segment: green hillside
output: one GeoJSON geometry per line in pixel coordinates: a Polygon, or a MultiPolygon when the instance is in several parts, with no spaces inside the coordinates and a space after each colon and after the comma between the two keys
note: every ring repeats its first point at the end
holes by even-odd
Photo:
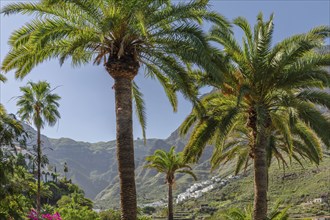
{"type": "MultiPolygon", "coordinates": [[[[303,167],[293,161],[291,166],[285,169],[279,168],[277,162],[273,162],[269,171],[269,209],[277,202],[281,202],[281,207],[290,207],[289,212],[291,218],[298,218],[315,216],[330,215],[330,156],[326,155],[319,166],[312,165],[306,160],[303,167]],[[321,197],[326,199],[322,202],[314,202],[314,200],[321,197]]],[[[244,209],[253,203],[253,175],[250,169],[239,179],[231,182],[222,188],[214,190],[206,194],[202,197],[198,199],[190,200],[178,205],[176,209],[185,210],[195,208],[197,214],[201,205],[206,204],[219,210],[213,216],[208,219],[213,220],[219,219],[220,214],[226,210],[234,207],[244,209]]],[[[220,176],[226,176],[232,170],[232,166],[228,165],[220,168],[220,176]]]]}

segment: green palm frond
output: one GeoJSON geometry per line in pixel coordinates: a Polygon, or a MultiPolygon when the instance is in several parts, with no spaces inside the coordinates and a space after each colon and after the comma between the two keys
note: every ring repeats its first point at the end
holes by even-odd
{"type": "Polygon", "coordinates": [[[192,112],[191,114],[187,116],[183,123],[180,125],[179,130],[180,135],[183,136],[187,134],[189,130],[193,125],[196,121],[197,120],[197,116],[196,114],[192,112]]]}
{"type": "Polygon", "coordinates": [[[311,127],[317,134],[325,145],[328,147],[330,146],[330,137],[329,133],[330,129],[330,122],[328,118],[327,118],[318,110],[312,104],[308,103],[298,103],[296,107],[298,111],[299,118],[311,127]]]}
{"type": "Polygon", "coordinates": [[[172,106],[174,112],[178,111],[177,110],[177,99],[176,92],[174,87],[175,86],[170,83],[169,79],[162,75],[158,68],[154,65],[150,64],[147,64],[145,65],[148,66],[147,72],[148,70],[148,76],[152,77],[153,78],[157,78],[158,80],[161,84],[169,101],[172,106]]]}
{"type": "Polygon", "coordinates": [[[0,82],[5,82],[7,80],[6,77],[1,74],[0,75],[0,82]]]}
{"type": "Polygon", "coordinates": [[[321,160],[322,156],[322,149],[321,145],[320,140],[314,131],[304,123],[300,121],[298,122],[297,122],[294,128],[301,140],[303,140],[305,144],[305,146],[300,146],[299,150],[305,153],[305,155],[309,155],[307,156],[318,165],[321,160]]]}
{"type": "Polygon", "coordinates": [[[330,109],[330,94],[322,91],[312,90],[304,90],[295,96],[302,101],[308,101],[312,103],[320,105],[326,107],[329,111],[330,109]]]}
{"type": "Polygon", "coordinates": [[[137,115],[142,129],[142,133],[144,142],[145,145],[146,143],[146,117],[145,104],[143,99],[143,95],[140,91],[139,88],[135,82],[133,82],[132,90],[132,94],[133,100],[135,104],[135,110],[137,115]]]}
{"type": "Polygon", "coordinates": [[[214,119],[210,119],[202,121],[195,125],[195,127],[192,132],[191,136],[184,150],[184,155],[186,159],[186,161],[193,162],[197,162],[200,157],[210,138],[211,137],[215,134],[218,124],[219,123],[215,120],[214,119]]]}
{"type": "Polygon", "coordinates": [[[280,132],[283,137],[285,141],[285,145],[286,145],[288,149],[289,155],[291,155],[293,150],[293,140],[291,131],[289,125],[289,117],[284,114],[280,112],[280,114],[277,114],[273,112],[271,114],[271,118],[273,126],[275,127],[278,132],[280,132]]]}

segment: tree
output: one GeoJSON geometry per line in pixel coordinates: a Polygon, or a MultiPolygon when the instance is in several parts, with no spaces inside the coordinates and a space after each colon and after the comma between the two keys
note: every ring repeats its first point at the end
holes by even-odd
{"type": "Polygon", "coordinates": [[[21,124],[17,121],[13,115],[8,115],[4,107],[0,103],[0,145],[1,147],[5,146],[13,148],[15,144],[23,144],[24,146],[24,141],[26,137],[26,134],[21,124]]]}
{"type": "Polygon", "coordinates": [[[58,209],[57,209],[59,214],[60,213],[62,218],[65,220],[75,219],[79,220],[90,219],[94,219],[96,220],[100,219],[98,214],[96,212],[92,210],[93,204],[91,200],[84,197],[84,194],[78,192],[74,192],[67,196],[68,195],[63,195],[60,200],[57,201],[58,209]]]}
{"type": "Polygon", "coordinates": [[[63,168],[65,175],[65,180],[67,180],[68,166],[66,161],[64,164],[64,168],[63,168]]]}
{"type": "Polygon", "coordinates": [[[18,114],[23,121],[32,122],[37,130],[37,193],[37,197],[36,201],[37,205],[37,212],[40,216],[40,189],[41,167],[42,162],[41,135],[41,129],[47,124],[50,126],[54,126],[57,121],[60,117],[58,110],[60,97],[54,93],[49,84],[45,81],[40,81],[36,83],[32,82],[28,82],[28,85],[24,87],[20,87],[20,89],[23,94],[18,97],[17,106],[19,107],[18,114]]]}
{"type": "Polygon", "coordinates": [[[273,15],[267,22],[263,22],[263,17],[260,12],[253,34],[247,20],[241,17],[234,20],[234,24],[241,28],[245,35],[241,47],[232,34],[220,27],[214,27],[211,31],[210,40],[223,45],[226,56],[229,62],[226,67],[225,84],[218,84],[208,80],[207,75],[202,76],[201,82],[217,87],[217,91],[202,98],[201,102],[205,105],[202,115],[195,110],[187,117],[181,127],[182,134],[186,133],[193,126],[193,131],[189,142],[185,148],[184,153],[188,161],[197,161],[207,143],[211,142],[215,144],[215,148],[212,158],[213,168],[221,162],[238,156],[240,162],[237,167],[241,168],[251,156],[254,163],[254,181],[255,185],[254,210],[254,220],[265,220],[267,212],[267,191],[268,167],[273,154],[281,161],[285,161],[281,153],[286,152],[292,158],[299,160],[298,156],[303,156],[318,164],[322,157],[321,145],[330,146],[330,118],[320,111],[320,105],[330,109],[330,96],[322,89],[329,88],[330,76],[325,67],[330,64],[330,53],[321,54],[316,51],[324,45],[324,41],[329,35],[329,27],[317,27],[305,34],[295,35],[284,40],[272,47],[273,15]]]}
{"type": "Polygon", "coordinates": [[[78,66],[91,62],[98,65],[102,63],[110,76],[114,79],[116,123],[117,127],[117,155],[120,183],[122,219],[136,220],[137,209],[134,167],[134,154],[132,128],[132,93],[137,107],[137,114],[142,126],[143,134],[145,138],[145,110],[141,92],[133,80],[142,65],[145,69],[146,76],[159,80],[176,112],[177,106],[177,100],[175,92],[180,89],[186,97],[193,99],[196,94],[189,86],[190,82],[184,63],[192,63],[213,73],[218,72],[216,65],[210,62],[213,50],[205,38],[205,35],[199,24],[204,20],[214,22],[221,26],[228,27],[228,22],[221,16],[216,13],[207,10],[208,0],[194,0],[188,3],[172,4],[170,0],[120,0],[44,0],[39,3],[15,3],[6,5],[2,10],[3,14],[7,15],[19,13],[36,15],[36,19],[13,33],[10,38],[11,50],[4,59],[2,69],[5,73],[16,68],[16,78],[22,78],[41,62],[53,58],[58,58],[61,64],[69,58],[74,66],[78,66]]]}
{"type": "MultiPolygon", "coordinates": [[[[17,144],[25,140],[26,136],[26,135],[22,126],[15,118],[13,115],[8,115],[3,105],[1,103],[0,105],[0,147],[5,146],[10,147],[14,147],[15,142],[17,144]]],[[[1,73],[0,76],[0,83],[6,81],[6,79],[1,73]]]]}
{"type": "Polygon", "coordinates": [[[36,192],[33,189],[34,180],[31,174],[28,173],[26,169],[22,166],[16,164],[17,162],[14,156],[6,153],[5,154],[0,150],[0,209],[0,219],[24,219],[26,216],[26,214],[32,206],[33,200],[31,195],[36,192]]]}
{"type": "MultiPolygon", "coordinates": [[[[16,147],[18,145],[24,146],[26,135],[22,125],[16,119],[13,115],[8,115],[3,105],[0,104],[0,199],[0,219],[9,219],[13,218],[18,219],[24,218],[25,212],[31,204],[31,199],[23,196],[22,194],[30,191],[31,189],[30,184],[32,179],[25,169],[26,164],[23,156],[19,153],[15,159],[16,147]]],[[[0,73],[0,81],[5,82],[6,78],[0,73]]]]}
{"type": "Polygon", "coordinates": [[[168,219],[173,220],[173,201],[172,188],[175,181],[175,173],[183,173],[191,175],[196,181],[197,178],[193,172],[191,171],[192,169],[184,160],[182,152],[176,154],[174,145],[168,152],[161,150],[156,150],[153,155],[146,157],[146,161],[149,163],[145,167],[147,168],[156,169],[157,171],[166,175],[165,179],[168,186],[168,219]]]}

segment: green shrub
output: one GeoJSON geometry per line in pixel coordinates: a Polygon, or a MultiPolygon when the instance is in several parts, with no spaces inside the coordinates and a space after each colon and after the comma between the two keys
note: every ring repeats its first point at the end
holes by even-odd
{"type": "Polygon", "coordinates": [[[99,214],[85,206],[77,206],[73,207],[69,206],[67,207],[63,207],[56,210],[61,216],[63,220],[88,220],[86,219],[100,220],[99,214]]]}
{"type": "Polygon", "coordinates": [[[121,215],[120,211],[114,211],[116,210],[108,209],[110,210],[103,211],[99,213],[99,215],[101,220],[119,220],[121,219],[121,215]]]}
{"type": "Polygon", "coordinates": [[[142,210],[143,213],[148,214],[150,215],[156,211],[156,209],[155,208],[150,206],[145,206],[147,207],[143,207],[142,210]]]}

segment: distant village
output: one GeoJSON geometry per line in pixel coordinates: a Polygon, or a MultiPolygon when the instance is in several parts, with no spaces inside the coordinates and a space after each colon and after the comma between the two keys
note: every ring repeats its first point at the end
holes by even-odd
{"type": "MultiPolygon", "coordinates": [[[[206,193],[215,189],[217,189],[221,188],[225,186],[232,181],[241,178],[240,174],[235,176],[231,175],[226,178],[222,178],[218,175],[219,176],[214,176],[209,180],[204,181],[197,183],[192,184],[185,192],[181,193],[177,196],[175,200],[176,204],[180,203],[186,200],[193,198],[199,198],[203,196],[206,193]]],[[[151,203],[145,204],[142,206],[158,207],[168,205],[165,202],[161,200],[162,201],[158,201],[151,203]]]]}

